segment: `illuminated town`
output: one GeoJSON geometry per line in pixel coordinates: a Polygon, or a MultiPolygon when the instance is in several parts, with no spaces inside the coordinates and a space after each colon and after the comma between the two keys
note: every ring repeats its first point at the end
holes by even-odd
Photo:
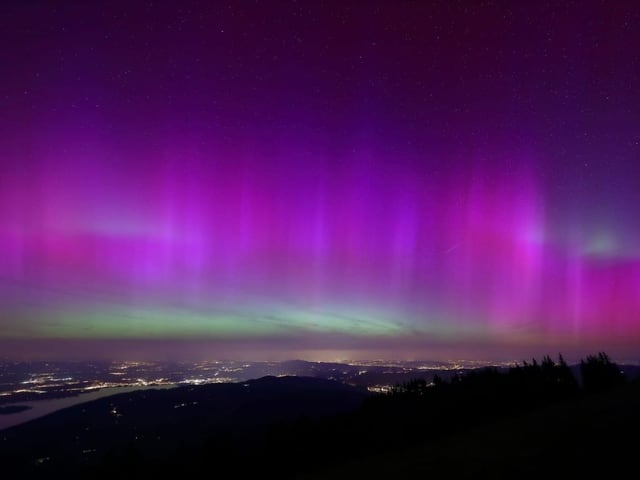
{"type": "Polygon", "coordinates": [[[6,362],[0,362],[0,405],[37,400],[67,397],[109,388],[126,387],[138,387],[143,388],[240,382],[269,375],[278,376],[306,376],[335,380],[352,385],[366,388],[374,392],[385,392],[395,385],[419,376],[428,378],[435,373],[449,375],[486,365],[475,362],[460,361],[442,362],[387,362],[381,361],[338,363],[309,362],[303,361],[267,362],[210,361],[191,363],[137,362],[132,361],[83,363],[55,362],[6,362]]]}

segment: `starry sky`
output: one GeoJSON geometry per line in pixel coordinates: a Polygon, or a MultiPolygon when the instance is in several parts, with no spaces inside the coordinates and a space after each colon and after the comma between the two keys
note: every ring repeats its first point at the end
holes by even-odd
{"type": "Polygon", "coordinates": [[[0,349],[6,356],[65,358],[154,356],[263,359],[454,358],[498,360],[560,352],[578,355],[604,349],[615,358],[637,359],[640,345],[640,48],[640,7],[636,2],[386,1],[131,1],[53,2],[9,0],[0,5],[0,349]]]}

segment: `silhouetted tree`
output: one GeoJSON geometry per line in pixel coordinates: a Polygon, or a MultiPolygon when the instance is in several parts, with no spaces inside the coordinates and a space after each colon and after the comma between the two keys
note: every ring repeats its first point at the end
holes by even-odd
{"type": "Polygon", "coordinates": [[[413,379],[401,385],[397,385],[393,390],[392,393],[398,394],[402,394],[410,396],[424,396],[429,385],[428,385],[425,379],[413,379]]]}
{"type": "Polygon", "coordinates": [[[620,385],[625,382],[625,377],[616,363],[612,362],[606,353],[601,352],[596,355],[591,355],[587,356],[586,360],[581,360],[580,366],[584,390],[588,392],[603,391],[620,385]]]}
{"type": "Polygon", "coordinates": [[[573,373],[561,354],[559,354],[559,362],[556,368],[557,374],[557,381],[559,385],[563,392],[568,393],[575,393],[578,389],[578,383],[573,373]]]}

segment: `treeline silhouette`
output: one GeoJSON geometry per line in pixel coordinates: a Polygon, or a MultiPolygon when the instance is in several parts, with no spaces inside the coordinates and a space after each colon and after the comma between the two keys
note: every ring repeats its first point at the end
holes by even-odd
{"type": "MultiPolygon", "coordinates": [[[[614,390],[625,385],[625,377],[618,366],[603,352],[583,359],[575,373],[560,354],[557,362],[547,355],[539,363],[536,359],[506,368],[490,367],[472,370],[455,376],[448,382],[436,374],[431,382],[418,378],[392,388],[389,393],[375,395],[365,401],[360,409],[348,415],[343,415],[330,421],[315,422],[311,419],[273,429],[270,445],[286,445],[285,449],[302,462],[297,467],[303,469],[310,465],[309,452],[323,452],[330,444],[330,453],[326,452],[327,463],[337,464],[359,456],[374,460],[389,453],[406,451],[414,446],[456,436],[474,428],[492,430],[495,423],[535,412],[542,412],[558,404],[574,406],[595,394],[614,390]]],[[[431,465],[432,473],[445,473],[451,477],[452,472],[447,465],[431,465]]],[[[266,463],[276,450],[265,449],[262,459],[266,463]]],[[[378,478],[374,468],[368,474],[378,478]]],[[[540,426],[545,426],[543,414],[540,426]]]]}
{"type": "Polygon", "coordinates": [[[539,362],[535,359],[507,368],[487,367],[456,375],[448,382],[436,375],[431,382],[418,378],[393,388],[389,394],[376,396],[366,401],[360,414],[375,420],[376,429],[385,428],[388,435],[394,435],[399,445],[431,438],[475,425],[487,423],[506,415],[527,411],[563,401],[570,401],[583,396],[612,389],[623,385],[626,380],[618,365],[613,362],[605,352],[595,355],[590,355],[581,361],[576,376],[561,354],[556,362],[550,356],[546,356],[539,362]]]}
{"type": "Polygon", "coordinates": [[[607,390],[621,385],[625,383],[626,379],[623,373],[617,365],[609,359],[606,353],[600,352],[597,356],[593,355],[587,356],[586,360],[581,360],[580,367],[584,389],[589,392],[595,392],[607,390]]]}
{"type": "Polygon", "coordinates": [[[461,396],[482,392],[504,398],[522,397],[528,403],[538,403],[542,401],[552,401],[576,394],[581,390],[580,383],[584,392],[593,392],[602,391],[622,385],[626,380],[624,374],[618,365],[612,361],[606,353],[601,352],[596,355],[590,355],[580,361],[579,380],[574,374],[560,353],[557,363],[547,354],[540,363],[534,358],[530,364],[526,360],[521,364],[516,364],[504,371],[494,367],[487,367],[456,375],[448,383],[436,374],[430,383],[423,379],[415,379],[401,385],[396,385],[390,392],[391,397],[422,397],[429,394],[444,393],[448,396],[454,395],[461,396]]]}
{"type": "MultiPolygon", "coordinates": [[[[613,398],[617,409],[607,415],[621,415],[625,421],[611,430],[604,421],[605,434],[617,435],[625,428],[640,424],[638,410],[627,408],[620,398],[640,399],[639,381],[627,382],[619,367],[604,352],[586,357],[577,367],[571,368],[560,355],[556,362],[548,356],[506,368],[489,367],[455,375],[449,382],[436,375],[432,381],[418,378],[394,387],[389,393],[368,396],[356,410],[334,415],[298,415],[270,423],[261,422],[258,415],[249,423],[225,423],[203,430],[206,418],[192,419],[189,424],[178,423],[170,419],[145,425],[142,421],[135,427],[136,439],[150,439],[147,448],[142,447],[144,440],[115,443],[104,453],[78,463],[52,461],[35,467],[31,463],[26,472],[41,477],[45,474],[85,475],[89,478],[151,478],[169,475],[227,474],[237,478],[273,476],[288,478],[310,475],[314,478],[332,477],[355,462],[364,465],[366,471],[355,475],[377,478],[387,476],[372,467],[378,459],[409,451],[421,445],[439,446],[446,440],[457,449],[457,439],[477,430],[487,437],[498,436],[513,422],[536,415],[534,441],[540,443],[528,461],[533,467],[555,462],[570,472],[593,468],[591,463],[577,464],[568,452],[548,453],[548,444],[559,418],[574,415],[582,430],[563,432],[566,441],[579,446],[595,458],[615,456],[614,444],[602,446],[602,439],[590,440],[589,419],[595,403],[613,398]]],[[[518,444],[512,444],[510,452],[502,452],[504,458],[482,457],[480,467],[468,467],[471,472],[499,466],[519,472],[529,464],[507,458],[520,456],[518,444]]],[[[429,465],[431,473],[456,477],[456,468],[433,460],[429,465]]],[[[457,452],[446,451],[439,454],[456,458],[457,452]]],[[[103,436],[114,434],[104,429],[103,436]]],[[[275,389],[279,380],[273,379],[275,389]]],[[[412,471],[409,465],[403,471],[412,471]]],[[[616,465],[623,465],[618,458],[616,465]]]]}

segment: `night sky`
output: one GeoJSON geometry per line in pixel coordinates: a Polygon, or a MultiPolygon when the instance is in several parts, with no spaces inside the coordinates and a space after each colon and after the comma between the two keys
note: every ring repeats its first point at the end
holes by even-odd
{"type": "Polygon", "coordinates": [[[0,353],[28,358],[157,357],[357,359],[457,358],[498,360],[560,352],[577,355],[605,349],[616,359],[638,359],[640,350],[640,6],[636,1],[522,2],[307,1],[289,2],[130,1],[52,2],[5,0],[0,5],[0,353]]]}

